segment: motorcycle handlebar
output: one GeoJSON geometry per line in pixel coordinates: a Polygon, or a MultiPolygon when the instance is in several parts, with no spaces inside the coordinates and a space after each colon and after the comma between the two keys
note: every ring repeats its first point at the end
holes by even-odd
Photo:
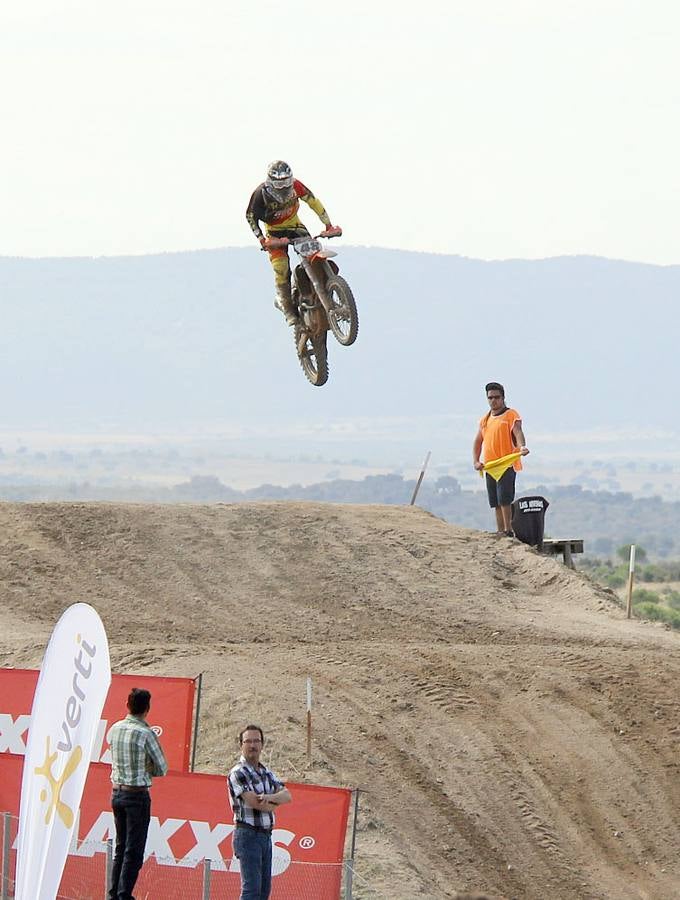
{"type": "MultiPolygon", "coordinates": [[[[272,249],[282,249],[287,247],[291,244],[291,239],[287,237],[282,237],[280,238],[268,238],[267,240],[270,246],[261,246],[261,251],[267,252],[272,249]]],[[[322,238],[331,239],[334,237],[340,237],[342,234],[326,234],[322,232],[314,236],[314,239],[322,238]]]]}

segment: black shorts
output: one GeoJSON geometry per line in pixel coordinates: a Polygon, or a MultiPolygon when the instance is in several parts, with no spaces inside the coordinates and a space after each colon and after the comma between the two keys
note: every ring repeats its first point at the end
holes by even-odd
{"type": "Polygon", "coordinates": [[[486,484],[490,508],[496,508],[500,506],[510,506],[514,500],[515,494],[515,487],[516,473],[513,467],[506,470],[497,482],[490,474],[486,473],[486,484]]]}

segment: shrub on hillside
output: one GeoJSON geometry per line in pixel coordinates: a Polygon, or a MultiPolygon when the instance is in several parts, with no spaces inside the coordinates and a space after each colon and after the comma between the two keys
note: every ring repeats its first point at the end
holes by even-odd
{"type": "Polygon", "coordinates": [[[653,603],[646,602],[635,605],[634,609],[637,616],[649,619],[655,621],[665,622],[675,629],[680,629],[680,611],[672,609],[653,603]]]}
{"type": "Polygon", "coordinates": [[[608,587],[614,589],[623,586],[627,580],[625,576],[617,572],[613,572],[605,574],[602,580],[608,587]]]}
{"type": "Polygon", "coordinates": [[[666,621],[664,614],[665,609],[655,603],[645,602],[634,605],[635,614],[639,617],[646,618],[655,621],[666,621]]]}
{"type": "Polygon", "coordinates": [[[636,574],[639,579],[645,582],[662,582],[672,580],[670,572],[671,568],[668,564],[660,563],[653,563],[640,567],[636,574]]]}
{"type": "Polygon", "coordinates": [[[669,589],[664,594],[664,598],[667,605],[673,610],[680,611],[680,592],[675,590],[669,589]]]}
{"type": "MultiPolygon", "coordinates": [[[[621,559],[625,561],[629,561],[631,544],[626,544],[616,549],[616,555],[621,559]]],[[[641,562],[645,561],[647,557],[647,551],[642,546],[636,545],[636,561],[641,562]]]]}
{"type": "Polygon", "coordinates": [[[634,604],[647,603],[657,604],[661,602],[661,598],[660,595],[653,591],[644,588],[640,589],[635,589],[632,596],[634,604]]]}

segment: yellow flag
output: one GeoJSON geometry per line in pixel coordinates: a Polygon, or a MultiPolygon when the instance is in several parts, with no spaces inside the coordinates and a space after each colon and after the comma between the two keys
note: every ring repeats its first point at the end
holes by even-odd
{"type": "Polygon", "coordinates": [[[482,470],[480,470],[480,478],[485,473],[490,474],[498,482],[502,476],[514,463],[517,460],[522,456],[521,452],[517,451],[497,459],[485,462],[482,470]]]}

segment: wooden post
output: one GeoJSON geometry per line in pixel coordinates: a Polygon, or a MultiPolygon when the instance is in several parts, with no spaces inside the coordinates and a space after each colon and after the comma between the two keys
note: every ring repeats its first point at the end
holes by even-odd
{"type": "Polygon", "coordinates": [[[563,548],[563,560],[565,565],[572,569],[576,568],[575,567],[573,561],[571,550],[571,543],[565,540],[563,548]]]}
{"type": "Polygon", "coordinates": [[[307,679],[307,764],[311,766],[312,738],[312,681],[310,676],[307,679]]]}
{"type": "Polygon", "coordinates": [[[634,579],[635,559],[635,544],[631,544],[630,550],[629,571],[627,594],[627,618],[630,619],[632,615],[632,599],[634,579]]]}
{"type": "Polygon", "coordinates": [[[423,480],[426,469],[431,455],[431,451],[428,451],[425,459],[418,479],[409,505],[414,505],[418,493],[423,480]]]}

